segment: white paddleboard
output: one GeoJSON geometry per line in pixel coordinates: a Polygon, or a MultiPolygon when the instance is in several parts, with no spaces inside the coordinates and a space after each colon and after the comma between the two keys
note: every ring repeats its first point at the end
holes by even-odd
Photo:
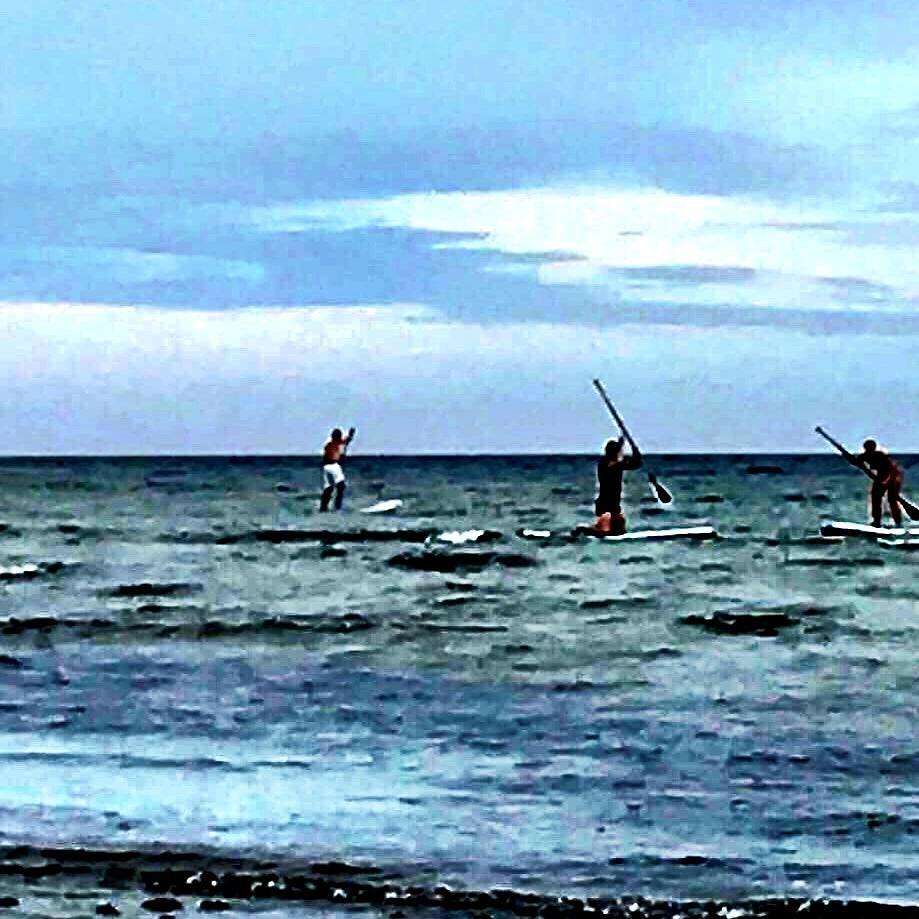
{"type": "Polygon", "coordinates": [[[905,551],[919,551],[919,538],[905,539],[894,539],[878,538],[878,544],[887,547],[896,548],[905,551]]]}
{"type": "Polygon", "coordinates": [[[837,521],[821,523],[820,532],[822,536],[858,536],[874,538],[882,538],[901,537],[910,535],[910,531],[903,528],[876,527],[865,524],[837,521]]]}
{"type": "Polygon", "coordinates": [[[360,510],[361,513],[372,514],[385,513],[393,511],[401,507],[403,503],[402,499],[390,499],[381,501],[360,510]]]}
{"type": "Polygon", "coordinates": [[[717,538],[718,534],[712,526],[696,526],[694,527],[682,527],[628,532],[621,535],[606,535],[582,532],[583,533],[604,542],[621,542],[659,540],[689,539],[698,540],[717,538]]]}
{"type": "Polygon", "coordinates": [[[517,536],[531,540],[550,540],[554,537],[560,537],[565,540],[569,540],[573,537],[581,536],[605,542],[620,542],[686,539],[695,540],[716,539],[719,535],[713,527],[705,525],[686,527],[634,531],[621,535],[605,535],[594,530],[593,525],[582,525],[567,533],[555,532],[546,529],[522,528],[515,531],[517,536]]]}

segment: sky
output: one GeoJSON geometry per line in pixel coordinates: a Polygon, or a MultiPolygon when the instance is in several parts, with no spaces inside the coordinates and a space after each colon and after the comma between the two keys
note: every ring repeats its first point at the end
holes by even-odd
{"type": "Polygon", "coordinates": [[[0,1],[0,387],[0,454],[317,453],[332,426],[359,428],[354,450],[367,453],[586,452],[599,450],[612,426],[590,382],[599,376],[644,450],[663,453],[823,451],[816,423],[854,446],[870,435],[896,451],[919,451],[919,6],[911,0],[527,0],[471,0],[449,5],[420,0],[32,0],[0,1]]]}

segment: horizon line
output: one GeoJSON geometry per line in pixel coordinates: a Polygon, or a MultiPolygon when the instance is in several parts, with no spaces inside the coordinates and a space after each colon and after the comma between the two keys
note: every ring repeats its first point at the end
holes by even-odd
{"type": "MultiPolygon", "coordinates": [[[[99,460],[132,459],[289,459],[321,461],[320,453],[251,452],[192,452],[184,453],[162,452],[136,453],[86,453],[78,452],[56,453],[0,453],[0,462],[12,460],[99,460]]],[[[347,460],[374,459],[426,459],[567,457],[592,458],[603,454],[598,450],[584,451],[546,451],[528,452],[506,451],[432,452],[404,453],[392,452],[349,454],[347,460]]],[[[659,458],[682,457],[831,457],[839,455],[829,451],[788,450],[782,451],[759,451],[743,449],[714,451],[696,450],[657,452],[643,451],[642,456],[659,458]]],[[[897,456],[919,456],[919,450],[896,450],[897,456]]]]}

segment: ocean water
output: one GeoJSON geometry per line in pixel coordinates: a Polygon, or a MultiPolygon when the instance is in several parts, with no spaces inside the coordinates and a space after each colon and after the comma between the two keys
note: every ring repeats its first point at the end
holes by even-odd
{"type": "MultiPolygon", "coordinates": [[[[557,457],[351,458],[346,511],[317,514],[318,469],[314,458],[8,459],[0,465],[0,844],[104,849],[204,849],[228,856],[331,859],[392,870],[419,883],[568,895],[732,900],[786,895],[919,902],[919,739],[917,735],[919,555],[866,540],[817,541],[821,520],[866,521],[865,481],[835,456],[676,456],[647,458],[676,497],[668,509],[652,501],[643,472],[628,474],[625,501],[630,530],[710,523],[723,538],[711,542],[607,543],[587,539],[532,541],[514,535],[521,526],[565,533],[592,517],[594,459],[557,457]],[[395,514],[365,515],[357,509],[388,497],[404,500],[395,514]],[[485,541],[454,545],[438,534],[485,530],[485,541]],[[436,559],[439,572],[392,563],[399,557],[436,559]]],[[[919,461],[905,457],[907,495],[919,461]]]]}

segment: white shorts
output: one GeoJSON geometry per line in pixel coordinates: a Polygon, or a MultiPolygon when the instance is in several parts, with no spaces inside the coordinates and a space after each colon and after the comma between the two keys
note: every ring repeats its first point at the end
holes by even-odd
{"type": "Polygon", "coordinates": [[[329,463],[322,466],[323,484],[323,488],[336,486],[345,482],[345,477],[340,463],[329,463]]]}

